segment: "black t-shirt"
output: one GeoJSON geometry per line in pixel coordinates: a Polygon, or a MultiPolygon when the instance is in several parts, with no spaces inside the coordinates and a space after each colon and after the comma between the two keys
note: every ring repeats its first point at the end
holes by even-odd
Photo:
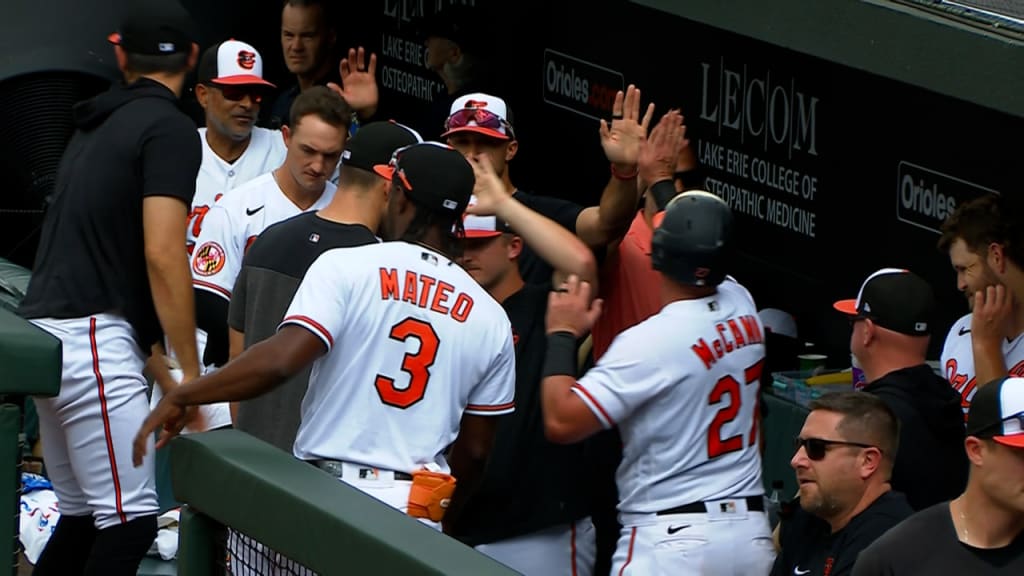
{"type": "MultiPolygon", "coordinates": [[[[290,111],[295,100],[301,92],[299,85],[296,83],[280,92],[271,105],[267,106],[261,114],[264,118],[262,124],[269,128],[277,129],[290,123],[290,111]]],[[[316,86],[325,86],[329,83],[342,84],[338,69],[335,65],[324,77],[312,84],[316,86]]]]}
{"type": "MultiPolygon", "coordinates": [[[[528,208],[556,222],[576,235],[576,222],[584,208],[572,202],[554,197],[540,196],[516,190],[513,197],[528,208]]],[[[537,255],[525,242],[522,251],[518,259],[520,273],[524,281],[529,284],[550,285],[554,271],[552,267],[537,255]]]]}
{"type": "Polygon", "coordinates": [[[586,442],[569,445],[554,444],[545,439],[541,399],[541,372],[546,349],[545,314],[549,291],[543,286],[525,285],[520,291],[507,298],[503,304],[513,329],[516,357],[516,408],[514,413],[501,416],[486,472],[478,491],[466,505],[452,534],[469,545],[488,543],[529,533],[559,524],[566,525],[589,514],[589,498],[585,456],[586,442]]]}
{"type": "Polygon", "coordinates": [[[1024,532],[1020,533],[1008,547],[994,549],[980,549],[962,543],[958,538],[947,501],[921,511],[889,531],[861,553],[853,572],[853,576],[928,576],[942,574],[972,576],[1018,576],[1024,573],[1024,532]]]}
{"type": "Polygon", "coordinates": [[[105,312],[121,315],[134,327],[138,343],[145,351],[163,335],[152,300],[145,256],[142,208],[145,197],[165,196],[179,199],[185,212],[191,204],[202,155],[201,144],[194,122],[179,109],[176,96],[163,85],[144,77],[131,85],[119,86],[74,107],[76,129],[58,165],[54,190],[50,197],[30,285],[18,311],[25,318],[77,318],[105,312]]]}
{"type": "MultiPolygon", "coordinates": [[[[233,289],[228,314],[228,326],[244,334],[245,348],[273,336],[283,318],[306,271],[319,256],[330,249],[361,246],[376,243],[378,238],[363,225],[339,223],[322,218],[314,212],[307,212],[277,223],[264,230],[248,250],[233,289]]],[[[306,368],[272,391],[239,404],[234,426],[290,453],[300,421],[300,406],[307,387],[310,368],[306,368]]]]}
{"type": "Polygon", "coordinates": [[[904,494],[913,509],[920,510],[958,496],[966,486],[968,466],[964,445],[965,433],[960,395],[927,364],[892,371],[865,387],[865,391],[876,395],[892,409],[901,422],[899,443],[891,483],[893,489],[904,494]]]}
{"type": "Polygon", "coordinates": [[[780,543],[782,549],[776,560],[770,576],[846,576],[850,574],[859,553],[887,531],[912,514],[912,510],[901,493],[891,491],[884,494],[854,518],[839,532],[832,534],[828,523],[796,506],[791,517],[784,518],[780,527],[780,543]]]}

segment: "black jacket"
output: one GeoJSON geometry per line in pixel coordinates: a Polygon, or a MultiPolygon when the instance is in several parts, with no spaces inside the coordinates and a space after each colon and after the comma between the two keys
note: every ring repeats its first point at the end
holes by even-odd
{"type": "Polygon", "coordinates": [[[965,429],[960,395],[926,364],[892,371],[863,389],[878,396],[895,412],[901,422],[900,439],[892,479],[893,489],[904,493],[914,510],[920,510],[958,496],[966,486],[968,466],[964,447],[965,429]]]}

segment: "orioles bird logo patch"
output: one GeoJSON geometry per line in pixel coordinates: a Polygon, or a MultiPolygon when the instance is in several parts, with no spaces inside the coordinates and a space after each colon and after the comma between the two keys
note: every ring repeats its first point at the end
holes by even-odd
{"type": "Polygon", "coordinates": [[[487,105],[487,101],[469,100],[466,103],[465,107],[470,109],[475,108],[485,108],[487,105]]]}
{"type": "Polygon", "coordinates": [[[253,52],[245,50],[241,50],[238,54],[237,61],[240,67],[247,70],[251,70],[254,68],[256,60],[256,54],[253,52]]]}
{"type": "Polygon", "coordinates": [[[226,259],[226,254],[223,248],[215,242],[206,242],[194,252],[192,267],[195,273],[201,276],[211,276],[223,269],[226,259]]]}

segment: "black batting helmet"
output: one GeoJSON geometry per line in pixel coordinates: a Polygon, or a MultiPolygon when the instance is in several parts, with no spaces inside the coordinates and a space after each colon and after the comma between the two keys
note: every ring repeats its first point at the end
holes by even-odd
{"type": "Polygon", "coordinates": [[[693,190],[676,195],[667,205],[660,226],[654,231],[651,257],[653,268],[679,283],[698,286],[715,286],[723,281],[731,253],[731,238],[733,226],[733,217],[729,206],[718,196],[702,190],[693,190]]]}

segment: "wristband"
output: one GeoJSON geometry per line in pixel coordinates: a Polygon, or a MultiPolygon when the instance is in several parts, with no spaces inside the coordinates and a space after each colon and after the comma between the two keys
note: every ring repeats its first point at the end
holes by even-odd
{"type": "Polygon", "coordinates": [[[565,376],[576,377],[576,337],[569,331],[559,331],[547,335],[547,348],[541,375],[542,379],[551,376],[565,376]]]}
{"type": "Polygon", "coordinates": [[[675,187],[673,179],[665,179],[657,182],[650,186],[649,190],[656,204],[658,211],[664,210],[670,201],[679,194],[675,187]]]}
{"type": "Polygon", "coordinates": [[[636,178],[639,172],[638,167],[634,167],[633,172],[626,174],[621,174],[617,172],[614,163],[610,165],[611,167],[611,173],[614,178],[621,180],[630,180],[636,178]]]}

